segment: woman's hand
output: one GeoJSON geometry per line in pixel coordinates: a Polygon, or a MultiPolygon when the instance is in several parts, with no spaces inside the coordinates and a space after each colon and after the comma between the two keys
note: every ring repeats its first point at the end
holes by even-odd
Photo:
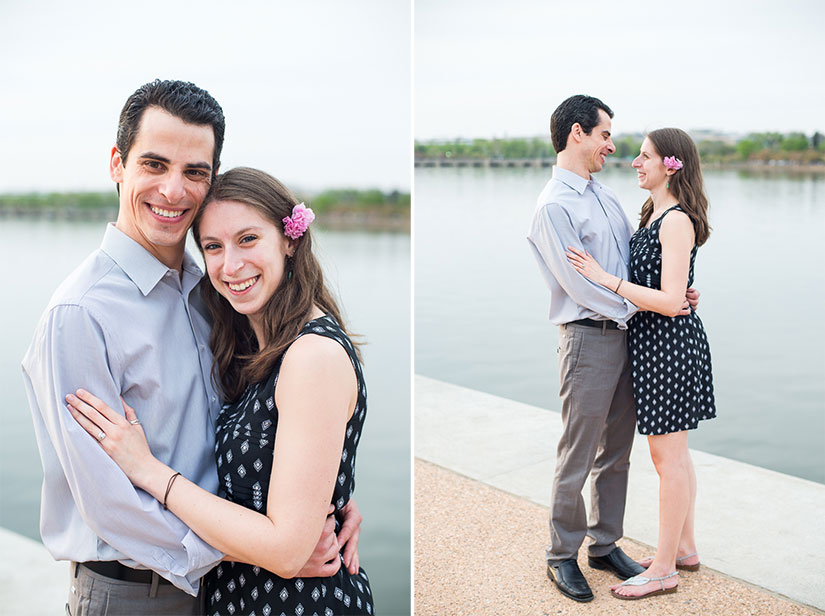
{"type": "Polygon", "coordinates": [[[569,261],[578,272],[587,278],[601,285],[606,285],[608,281],[607,278],[608,274],[604,271],[591,255],[585,251],[581,251],[575,248],[568,246],[568,251],[566,255],[569,261]]]}
{"type": "Polygon", "coordinates": [[[151,452],[142,427],[133,409],[121,399],[125,412],[125,418],[110,408],[102,401],[83,389],[78,389],[75,395],[69,393],[66,397],[67,407],[75,419],[92,437],[96,439],[101,447],[118,465],[136,486],[144,488],[148,480],[145,473],[157,462],[151,452]]]}

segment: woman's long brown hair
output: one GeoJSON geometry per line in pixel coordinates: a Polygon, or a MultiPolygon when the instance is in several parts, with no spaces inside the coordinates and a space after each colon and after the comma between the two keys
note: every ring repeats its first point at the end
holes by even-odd
{"type": "MultiPolygon", "coordinates": [[[[226,402],[236,401],[248,386],[266,379],[271,373],[278,359],[298,335],[310,318],[314,305],[333,317],[346,332],[337,304],[324,282],[322,270],[312,251],[312,229],[308,229],[298,240],[293,256],[287,259],[282,280],[264,308],[265,317],[263,321],[266,345],[258,349],[258,341],[247,317],[235,311],[226,299],[205,281],[201,286],[201,294],[213,320],[210,344],[214,358],[213,378],[217,377],[226,402]]],[[[202,252],[200,240],[200,225],[204,211],[215,201],[234,201],[243,203],[257,211],[276,226],[283,233],[283,218],[292,214],[292,208],[299,203],[288,189],[276,179],[263,171],[244,167],[238,167],[217,176],[204,204],[196,216],[193,225],[193,235],[202,252]]]]}
{"type": "MultiPolygon", "coordinates": [[[[693,141],[684,131],[674,128],[664,128],[650,132],[647,136],[656,151],[662,158],[674,156],[683,162],[683,167],[669,177],[669,190],[676,199],[684,212],[690,217],[694,227],[696,245],[701,246],[707,241],[711,228],[707,219],[708,201],[704,191],[703,180],[698,151],[693,141]]],[[[639,229],[646,226],[653,211],[653,201],[649,197],[642,207],[639,229]]]]}

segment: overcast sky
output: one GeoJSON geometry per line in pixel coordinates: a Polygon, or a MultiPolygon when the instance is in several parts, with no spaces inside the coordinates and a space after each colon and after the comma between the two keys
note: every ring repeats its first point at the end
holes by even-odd
{"type": "Polygon", "coordinates": [[[0,192],[111,188],[107,160],[115,138],[117,119],[125,99],[140,85],[157,77],[190,80],[212,93],[223,108],[228,123],[222,159],[224,170],[239,165],[257,166],[275,175],[291,188],[312,191],[339,186],[410,190],[410,33],[410,6],[407,0],[225,1],[214,0],[145,2],[1,0],[0,15],[0,192]]]}
{"type": "MultiPolygon", "coordinates": [[[[314,0],[302,3],[264,0],[138,3],[1,0],[0,13],[0,192],[110,188],[107,167],[120,107],[135,87],[156,77],[188,79],[209,90],[223,106],[228,121],[223,166],[250,165],[268,170],[294,189],[312,191],[341,186],[410,189],[410,8],[408,0],[314,0]]],[[[821,24],[825,22],[825,2],[814,0],[647,1],[589,0],[583,3],[543,0],[415,0],[415,134],[418,139],[547,135],[551,110],[571,93],[587,93],[600,97],[615,110],[614,133],[644,131],[665,125],[741,133],[767,130],[825,132],[822,109],[825,93],[821,24]]]]}
{"type": "Polygon", "coordinates": [[[823,41],[825,2],[818,0],[637,0],[585,0],[578,2],[537,0],[415,0],[415,137],[419,139],[548,135],[551,111],[569,95],[582,93],[599,97],[614,110],[613,133],[645,131],[667,125],[688,129],[714,129],[735,133],[778,131],[825,132],[825,45],[823,41]]]}

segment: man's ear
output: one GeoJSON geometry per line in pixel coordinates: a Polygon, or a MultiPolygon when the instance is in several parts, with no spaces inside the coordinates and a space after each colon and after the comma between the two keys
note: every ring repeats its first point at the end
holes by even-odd
{"type": "Polygon", "coordinates": [[[118,149],[117,146],[113,146],[110,156],[110,177],[115,183],[123,183],[123,168],[124,162],[118,149]]]}
{"type": "Polygon", "coordinates": [[[577,122],[571,126],[570,136],[573,137],[576,142],[581,142],[584,135],[583,127],[577,122]]]}

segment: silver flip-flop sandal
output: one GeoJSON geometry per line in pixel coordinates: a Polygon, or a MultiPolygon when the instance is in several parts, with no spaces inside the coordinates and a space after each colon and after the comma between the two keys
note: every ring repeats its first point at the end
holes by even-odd
{"type": "Polygon", "coordinates": [[[663,581],[678,575],[678,571],[675,571],[663,577],[650,578],[639,575],[630,578],[621,583],[619,586],[641,586],[653,582],[659,582],[661,585],[661,589],[657,589],[638,596],[625,596],[617,593],[611,588],[611,594],[615,597],[622,600],[635,600],[663,594],[668,594],[677,592],[678,584],[671,588],[666,588],[663,581]]]}

